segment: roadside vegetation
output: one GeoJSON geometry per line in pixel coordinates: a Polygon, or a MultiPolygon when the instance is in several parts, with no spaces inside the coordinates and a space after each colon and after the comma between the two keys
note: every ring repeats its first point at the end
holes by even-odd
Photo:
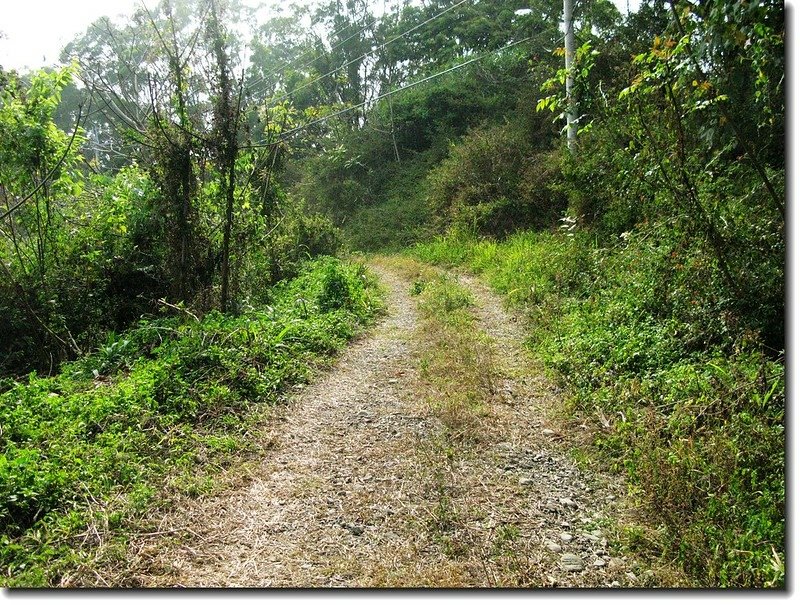
{"type": "Polygon", "coordinates": [[[381,308],[377,289],[362,267],[327,258],[311,262],[298,277],[262,293],[264,305],[233,317],[214,312],[199,319],[187,313],[180,317],[147,322],[109,339],[95,353],[64,366],[55,377],[32,376],[9,385],[0,398],[0,532],[0,559],[7,586],[56,586],[90,566],[97,547],[109,541],[123,546],[132,524],[156,509],[164,509],[177,494],[199,495],[214,489],[214,473],[260,447],[256,434],[272,406],[283,401],[290,386],[307,381],[313,370],[342,348],[381,308]]]}

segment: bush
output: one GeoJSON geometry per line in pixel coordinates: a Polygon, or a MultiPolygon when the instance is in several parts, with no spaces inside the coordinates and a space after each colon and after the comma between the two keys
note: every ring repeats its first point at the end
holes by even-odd
{"type": "Polygon", "coordinates": [[[151,211],[153,189],[147,177],[134,165],[120,171],[115,177],[95,176],[87,183],[84,195],[74,198],[62,212],[70,221],[53,226],[51,245],[58,250],[58,260],[46,261],[40,272],[25,269],[7,242],[0,243],[0,259],[9,263],[14,281],[4,281],[0,286],[0,307],[9,311],[0,315],[0,349],[8,352],[0,361],[0,374],[24,374],[31,370],[56,371],[59,363],[75,355],[71,340],[83,351],[96,346],[106,332],[123,330],[142,315],[156,310],[152,303],[164,286],[161,252],[157,244],[159,228],[151,211]]]}
{"type": "Polygon", "coordinates": [[[458,144],[452,146],[448,157],[427,176],[427,186],[431,213],[442,229],[452,226],[470,230],[478,234],[501,236],[525,227],[542,227],[554,225],[566,206],[566,200],[558,188],[560,169],[558,155],[542,153],[535,154],[519,132],[507,125],[489,127],[473,130],[458,144]]]}

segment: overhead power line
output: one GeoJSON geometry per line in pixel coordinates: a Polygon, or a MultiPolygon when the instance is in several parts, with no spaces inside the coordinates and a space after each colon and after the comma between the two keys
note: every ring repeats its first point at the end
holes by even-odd
{"type": "Polygon", "coordinates": [[[534,36],[530,36],[508,44],[498,49],[483,54],[449,68],[380,95],[374,99],[351,106],[314,120],[284,133],[276,140],[269,143],[250,145],[247,148],[260,148],[271,147],[287,140],[295,134],[323,122],[343,114],[360,108],[370,103],[374,103],[398,93],[435,79],[449,73],[481,60],[492,55],[498,54],[515,46],[531,40],[534,36]]]}
{"type": "Polygon", "coordinates": [[[396,41],[405,37],[420,28],[432,22],[458,7],[471,0],[460,0],[460,1],[441,11],[435,15],[381,44],[376,46],[366,53],[320,76],[277,98],[272,100],[273,103],[277,103],[294,95],[301,90],[307,88],[329,76],[355,63],[364,59],[373,53],[386,47],[396,41]]]}

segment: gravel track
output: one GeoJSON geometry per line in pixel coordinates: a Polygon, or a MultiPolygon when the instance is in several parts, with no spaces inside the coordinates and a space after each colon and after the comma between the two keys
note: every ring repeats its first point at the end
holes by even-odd
{"type": "Polygon", "coordinates": [[[556,405],[558,393],[534,368],[521,344],[524,337],[520,322],[503,309],[499,299],[473,277],[458,277],[475,295],[478,323],[493,341],[498,391],[489,403],[481,446],[455,455],[444,455],[438,441],[442,428],[420,397],[416,344],[421,336],[409,282],[388,264],[376,262],[372,267],[388,290],[388,313],[377,326],[347,348],[331,369],[293,396],[283,419],[272,431],[273,446],[250,478],[212,497],[196,499],[161,521],[161,526],[187,529],[136,542],[130,582],[141,586],[246,587],[417,586],[553,586],[576,587],[643,586],[651,578],[625,557],[617,556],[608,529],[622,499],[620,482],[579,469],[558,446],[560,435],[547,423],[547,410],[556,405]]]}

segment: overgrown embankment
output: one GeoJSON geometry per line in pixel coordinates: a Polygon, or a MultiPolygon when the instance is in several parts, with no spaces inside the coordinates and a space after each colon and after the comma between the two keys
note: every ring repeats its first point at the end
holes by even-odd
{"type": "Polygon", "coordinates": [[[670,243],[653,230],[639,229],[609,248],[600,248],[586,231],[518,234],[500,243],[453,236],[413,248],[413,255],[428,262],[467,267],[480,274],[512,303],[524,309],[529,317],[530,345],[571,393],[569,414],[598,428],[593,450],[603,462],[627,474],[631,491],[645,505],[666,557],[677,557],[701,586],[782,586],[784,581],[784,367],[781,358],[766,355],[754,334],[736,328],[733,317],[724,305],[714,305],[710,283],[692,282],[703,277],[702,257],[695,257],[694,264],[677,266],[686,259],[676,257],[670,243]]]}
{"type": "Polygon", "coordinates": [[[0,563],[5,586],[56,586],[93,559],[94,547],[116,542],[123,548],[126,533],[144,513],[168,505],[171,493],[200,494],[212,489],[215,470],[259,445],[253,437],[266,409],[282,400],[282,393],[292,384],[305,381],[314,366],[340,349],[381,307],[374,283],[365,275],[364,268],[326,258],[310,263],[299,277],[270,291],[270,305],[235,317],[213,312],[199,319],[186,312],[183,316],[144,324],[110,341],[93,354],[64,367],[58,376],[41,379],[32,374],[26,381],[14,384],[0,395],[0,563]]]}

